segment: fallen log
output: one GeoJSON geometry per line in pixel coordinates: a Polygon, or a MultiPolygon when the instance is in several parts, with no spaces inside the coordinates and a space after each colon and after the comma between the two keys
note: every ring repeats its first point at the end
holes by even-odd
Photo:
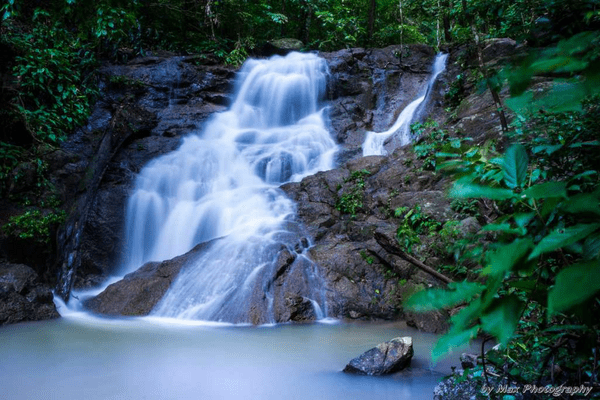
{"type": "Polygon", "coordinates": [[[398,245],[395,239],[380,231],[376,231],[374,234],[374,238],[385,251],[391,254],[395,255],[408,262],[414,265],[420,269],[442,281],[448,284],[449,283],[453,282],[453,280],[437,271],[431,267],[428,266],[419,260],[403,251],[398,245]]]}

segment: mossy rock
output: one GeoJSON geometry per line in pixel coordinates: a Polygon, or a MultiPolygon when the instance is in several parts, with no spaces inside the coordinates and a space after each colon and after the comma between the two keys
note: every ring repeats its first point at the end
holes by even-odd
{"type": "Polygon", "coordinates": [[[300,51],[304,46],[303,42],[297,39],[291,38],[283,38],[274,40],[268,42],[274,47],[281,50],[294,51],[300,51]]]}

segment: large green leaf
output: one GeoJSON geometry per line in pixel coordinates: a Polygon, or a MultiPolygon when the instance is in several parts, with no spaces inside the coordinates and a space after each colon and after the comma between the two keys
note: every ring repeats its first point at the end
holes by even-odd
{"type": "Polygon", "coordinates": [[[600,215],[600,201],[594,194],[586,193],[582,193],[572,197],[568,199],[570,200],[561,205],[561,209],[566,212],[575,214],[578,213],[592,213],[600,215]]]}
{"type": "Polygon", "coordinates": [[[532,186],[522,192],[521,196],[524,198],[533,199],[540,199],[560,197],[567,197],[566,182],[548,182],[532,186]]]}
{"type": "Polygon", "coordinates": [[[532,252],[529,257],[530,260],[535,258],[542,254],[556,250],[560,248],[568,246],[584,238],[600,228],[600,223],[595,223],[591,224],[579,224],[571,227],[563,228],[557,228],[551,232],[540,241],[532,252]]]}
{"type": "Polygon", "coordinates": [[[458,304],[469,300],[482,291],[485,286],[479,283],[465,281],[463,282],[453,282],[448,284],[448,290],[439,288],[423,290],[415,293],[403,303],[405,309],[419,312],[423,312],[451,307],[458,304]]]}
{"type": "Polygon", "coordinates": [[[600,260],[596,259],[588,262],[576,264],[564,269],[557,275],[554,287],[550,290],[548,298],[548,306],[550,315],[566,310],[583,302],[590,298],[600,290],[600,260]]]}
{"type": "Polygon", "coordinates": [[[518,213],[513,216],[515,222],[518,227],[523,227],[527,225],[535,216],[536,215],[533,211],[529,213],[518,213]]]}
{"type": "Polygon", "coordinates": [[[452,187],[450,191],[450,196],[456,198],[486,198],[494,200],[503,200],[515,197],[516,196],[510,189],[496,188],[480,185],[470,182],[457,181],[452,187]]]}
{"type": "Polygon", "coordinates": [[[582,252],[582,257],[586,260],[591,260],[600,257],[600,234],[594,234],[594,235],[587,237],[583,245],[582,252]]]}
{"type": "Polygon", "coordinates": [[[587,96],[598,91],[596,90],[590,90],[588,85],[572,81],[558,81],[553,83],[553,87],[540,94],[527,91],[520,95],[507,99],[506,104],[514,111],[519,114],[525,115],[534,113],[541,109],[545,109],[553,112],[582,111],[581,101],[587,96]]]}
{"type": "Polygon", "coordinates": [[[467,329],[452,329],[439,339],[432,351],[432,360],[435,362],[444,355],[467,344],[477,336],[479,330],[479,326],[475,326],[467,329]]]}
{"type": "Polygon", "coordinates": [[[589,63],[585,61],[576,59],[572,57],[564,56],[560,56],[553,58],[540,60],[532,64],[531,67],[537,73],[560,72],[575,72],[580,71],[588,67],[589,63]]]}
{"type": "Polygon", "coordinates": [[[507,186],[512,189],[523,186],[526,180],[528,163],[529,160],[525,149],[521,144],[516,144],[509,147],[505,153],[503,167],[504,179],[507,186]]]}
{"type": "Polygon", "coordinates": [[[523,303],[515,296],[507,296],[494,302],[488,311],[487,311],[480,317],[482,329],[494,336],[498,339],[501,344],[505,345],[511,338],[517,326],[523,307],[523,303]]]}
{"type": "Polygon", "coordinates": [[[495,232],[500,232],[508,234],[523,235],[527,232],[523,227],[516,228],[512,228],[509,223],[503,222],[505,223],[498,223],[500,224],[492,223],[484,226],[481,231],[484,232],[492,231],[495,232]]]}
{"type": "Polygon", "coordinates": [[[533,248],[533,242],[531,238],[520,238],[507,245],[504,245],[494,252],[489,257],[489,265],[481,273],[485,275],[492,275],[503,276],[505,272],[509,271],[516,265],[518,261],[525,257],[529,250],[533,248]]]}

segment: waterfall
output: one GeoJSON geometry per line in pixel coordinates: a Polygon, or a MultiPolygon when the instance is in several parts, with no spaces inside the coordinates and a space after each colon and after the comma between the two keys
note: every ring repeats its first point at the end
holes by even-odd
{"type": "Polygon", "coordinates": [[[418,113],[420,106],[426,103],[433,85],[439,74],[445,70],[446,62],[448,55],[440,53],[436,56],[433,67],[431,76],[425,89],[424,93],[420,94],[417,98],[404,108],[391,128],[383,132],[367,132],[365,140],[362,146],[363,150],[363,156],[376,155],[386,155],[387,153],[384,147],[386,140],[395,134],[400,146],[406,145],[411,142],[410,131],[410,124],[418,113]]]}
{"type": "MultiPolygon", "coordinates": [[[[236,82],[236,98],[228,111],[213,116],[201,134],[186,137],[178,150],[155,160],[142,170],[137,178],[135,189],[128,202],[126,214],[126,256],[121,273],[134,271],[146,262],[169,259],[188,251],[196,244],[216,239],[195,264],[185,267],[154,311],[154,315],[191,319],[219,320],[233,322],[273,322],[274,292],[272,283],[278,256],[283,249],[292,249],[299,236],[299,227],[294,224],[295,206],[278,187],[282,183],[301,180],[305,176],[331,168],[337,147],[327,131],[323,117],[323,101],[328,70],[325,61],[312,54],[292,53],[285,57],[276,56],[268,60],[248,60],[241,69],[236,82]]],[[[293,266],[305,281],[301,295],[324,306],[316,267],[300,251],[293,266]]]]}

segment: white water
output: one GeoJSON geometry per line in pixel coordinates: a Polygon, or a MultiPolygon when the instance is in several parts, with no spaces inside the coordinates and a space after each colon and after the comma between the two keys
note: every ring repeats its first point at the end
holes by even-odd
{"type": "MultiPolygon", "coordinates": [[[[325,61],[312,54],[293,53],[285,57],[275,57],[269,60],[249,60],[243,67],[238,78],[235,101],[227,112],[215,115],[200,135],[187,137],[179,149],[154,161],[141,171],[127,206],[126,237],[126,257],[121,273],[133,272],[146,262],[166,260],[185,253],[199,243],[218,238],[196,263],[185,267],[153,314],[167,317],[248,322],[254,287],[261,282],[265,293],[261,298],[267,313],[271,313],[273,299],[269,289],[275,260],[282,246],[291,247],[296,236],[289,221],[294,214],[294,203],[277,187],[284,182],[297,181],[306,176],[332,167],[336,146],[325,126],[321,102],[325,90],[327,67],[325,61]]],[[[318,293],[319,280],[314,265],[300,254],[301,266],[308,288],[302,295],[313,301],[322,301],[318,293]]],[[[271,322],[269,317],[262,316],[254,321],[271,322]]]]}
{"type": "Polygon", "coordinates": [[[386,155],[387,153],[384,147],[386,140],[395,134],[400,147],[411,142],[410,126],[416,115],[418,114],[419,106],[426,103],[430,90],[439,74],[445,70],[446,62],[448,55],[440,53],[436,56],[433,67],[432,73],[425,91],[421,94],[402,111],[393,125],[387,130],[383,132],[367,132],[365,140],[362,146],[363,150],[363,156],[376,155],[386,155]]]}

